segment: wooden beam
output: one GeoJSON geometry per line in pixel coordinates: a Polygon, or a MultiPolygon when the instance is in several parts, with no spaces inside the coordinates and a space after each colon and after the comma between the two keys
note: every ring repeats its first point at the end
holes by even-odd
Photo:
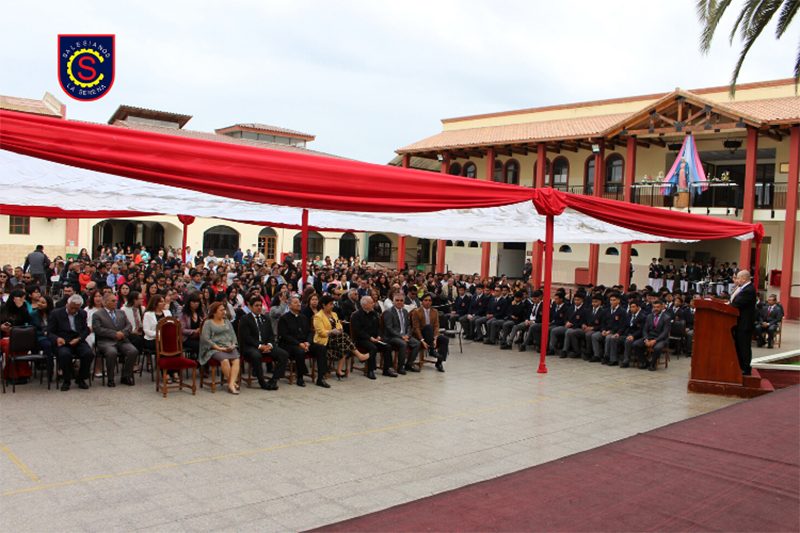
{"type": "Polygon", "coordinates": [[[783,137],[781,134],[776,131],[768,129],[766,130],[762,130],[762,134],[777,141],[782,141],[783,137]]]}
{"type": "MultiPolygon", "coordinates": [[[[643,136],[656,134],[660,135],[664,134],[679,133],[674,127],[663,127],[663,128],[628,130],[629,135],[643,136]]],[[[713,131],[718,132],[725,130],[744,130],[734,122],[729,122],[725,123],[714,124],[712,128],[713,131]]],[[[690,127],[684,127],[681,132],[686,133],[708,131],[698,123],[690,127]]]]}
{"type": "Polygon", "coordinates": [[[575,144],[565,143],[561,143],[560,146],[562,149],[567,150],[573,152],[577,152],[579,147],[575,144]]]}
{"type": "Polygon", "coordinates": [[[500,155],[504,155],[510,157],[512,156],[512,153],[510,149],[503,147],[494,147],[495,154],[500,155]]]}
{"type": "Polygon", "coordinates": [[[558,143],[554,144],[547,144],[546,147],[546,151],[550,151],[556,153],[556,154],[560,154],[560,148],[558,143]]]}
{"type": "Polygon", "coordinates": [[[515,153],[523,155],[528,155],[529,151],[524,145],[514,145],[509,147],[512,153],[515,153]]]}

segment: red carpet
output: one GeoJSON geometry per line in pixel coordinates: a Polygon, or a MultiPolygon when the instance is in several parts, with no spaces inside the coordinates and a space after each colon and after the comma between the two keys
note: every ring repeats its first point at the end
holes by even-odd
{"type": "Polygon", "coordinates": [[[321,528],[322,531],[731,531],[800,531],[800,387],[792,387],[614,443],[525,470],[321,528]]]}

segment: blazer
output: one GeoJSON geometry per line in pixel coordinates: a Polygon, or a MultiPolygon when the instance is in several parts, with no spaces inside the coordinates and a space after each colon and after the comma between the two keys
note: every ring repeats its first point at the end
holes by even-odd
{"type": "Polygon", "coordinates": [[[609,331],[613,334],[622,334],[626,328],[627,322],[627,313],[620,304],[613,312],[611,307],[608,308],[603,326],[603,330],[609,331]]]}
{"type": "Polygon", "coordinates": [[[648,315],[645,321],[642,337],[645,339],[650,340],[654,339],[658,342],[666,341],[669,337],[671,326],[671,317],[667,313],[662,312],[659,318],[657,326],[655,323],[655,313],[648,315]]]}
{"type": "Polygon", "coordinates": [[[95,335],[95,342],[97,347],[101,349],[108,345],[114,345],[121,341],[116,338],[116,332],[122,332],[125,336],[123,341],[127,341],[127,337],[132,331],[132,326],[128,321],[125,313],[118,309],[115,313],[116,322],[113,321],[110,313],[106,308],[99,309],[93,314],[92,321],[92,330],[95,335]]]}
{"type": "Polygon", "coordinates": [[[602,306],[598,306],[596,310],[592,305],[587,311],[586,320],[585,324],[590,327],[595,331],[601,331],[605,322],[608,311],[602,306]]]}
{"type": "Polygon", "coordinates": [[[564,326],[571,315],[573,310],[572,304],[563,301],[559,309],[555,303],[551,304],[550,324],[553,326],[564,326]]]}
{"type": "Polygon", "coordinates": [[[540,302],[536,304],[530,301],[528,315],[525,319],[533,323],[540,324],[542,323],[543,309],[544,302],[540,302]],[[535,315],[534,313],[534,309],[536,309],[535,315]]]}
{"type": "Polygon", "coordinates": [[[398,316],[398,309],[395,307],[383,312],[383,318],[384,336],[388,339],[410,335],[411,327],[411,320],[408,312],[404,309],[400,310],[403,316],[403,327],[401,331],[401,325],[398,316]]]}
{"type": "Polygon", "coordinates": [[[580,329],[583,325],[587,324],[588,319],[591,315],[591,307],[584,304],[579,307],[573,306],[572,312],[567,320],[571,325],[571,328],[575,328],[580,329]]]}
{"type": "Polygon", "coordinates": [[[293,348],[304,342],[312,342],[313,338],[313,331],[307,317],[301,313],[295,316],[291,311],[281,315],[278,321],[278,329],[279,343],[282,347],[293,348]]]}
{"type": "Polygon", "coordinates": [[[265,315],[261,315],[260,328],[258,324],[255,315],[251,313],[248,313],[239,320],[239,342],[242,352],[251,349],[257,350],[259,345],[275,345],[275,340],[270,318],[265,315]]]}
{"type": "MultiPolygon", "coordinates": [[[[412,331],[412,335],[417,339],[422,340],[422,329],[426,326],[424,308],[418,308],[411,313],[412,331]]],[[[439,332],[439,322],[438,311],[432,307],[429,309],[430,317],[430,325],[432,329],[434,337],[438,336],[439,332]]]]}
{"type": "Polygon", "coordinates": [[[767,322],[771,326],[776,326],[781,323],[784,316],[784,312],[781,304],[778,303],[773,306],[771,312],[768,305],[764,305],[760,311],[758,322],[767,322]]]}
{"type": "Polygon", "coordinates": [[[471,296],[467,292],[462,296],[456,297],[454,304],[454,310],[459,317],[466,315],[470,309],[472,300],[471,296]]]}
{"type": "Polygon", "coordinates": [[[335,312],[332,313],[332,317],[330,318],[321,310],[313,316],[313,325],[314,333],[313,342],[317,344],[327,345],[328,343],[330,332],[334,327],[337,329],[343,330],[342,324],[335,312]],[[333,319],[333,325],[331,322],[333,319]]]}
{"type": "Polygon", "coordinates": [[[644,328],[644,324],[648,316],[641,310],[635,315],[629,313],[627,321],[627,325],[624,332],[624,336],[632,336],[635,340],[642,337],[644,328]]]}
{"type": "Polygon", "coordinates": [[[369,341],[371,337],[380,337],[380,315],[374,310],[368,313],[361,308],[351,316],[351,328],[353,340],[357,343],[369,341]]]}
{"type": "Polygon", "coordinates": [[[751,281],[744,287],[736,293],[730,304],[739,310],[739,316],[737,320],[737,328],[743,328],[743,331],[754,331],[756,312],[756,291],[751,281]]]}
{"type": "Polygon", "coordinates": [[[71,329],[67,311],[65,307],[53,309],[48,320],[48,332],[55,342],[55,338],[62,338],[68,342],[78,337],[82,340],[85,341],[90,332],[88,327],[86,311],[82,309],[77,312],[74,319],[76,332],[71,329]]]}

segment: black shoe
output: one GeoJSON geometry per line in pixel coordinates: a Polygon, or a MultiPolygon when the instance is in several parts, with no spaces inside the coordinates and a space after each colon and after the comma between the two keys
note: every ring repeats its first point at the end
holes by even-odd
{"type": "Polygon", "coordinates": [[[416,368],[412,365],[406,365],[405,368],[408,371],[417,373],[420,372],[420,368],[416,368]]]}
{"type": "Polygon", "coordinates": [[[70,387],[70,385],[69,381],[64,381],[61,386],[60,389],[62,391],[69,391],[70,387]]]}
{"type": "Polygon", "coordinates": [[[768,344],[767,347],[769,349],[773,349],[773,344],[768,344]]]}
{"type": "Polygon", "coordinates": [[[620,364],[620,368],[628,368],[630,366],[628,362],[624,362],[620,364]]]}
{"type": "Polygon", "coordinates": [[[336,371],[335,374],[337,381],[341,381],[341,380],[346,378],[347,377],[346,373],[341,374],[340,375],[338,371],[336,371]]]}
{"type": "Polygon", "coordinates": [[[115,384],[114,380],[109,379],[107,382],[107,386],[110,388],[112,388],[116,387],[116,382],[115,384]]]}
{"type": "Polygon", "coordinates": [[[89,388],[89,385],[83,379],[79,379],[77,382],[79,388],[85,390],[89,388]]]}
{"type": "Polygon", "coordinates": [[[331,386],[323,379],[318,379],[315,384],[320,387],[325,388],[330,388],[331,386]]]}
{"type": "Polygon", "coordinates": [[[406,369],[402,367],[398,369],[397,374],[402,375],[406,375],[407,373],[406,369]]]}
{"type": "Polygon", "coordinates": [[[612,361],[607,363],[608,366],[618,366],[618,362],[616,361],[612,361]]]}
{"type": "Polygon", "coordinates": [[[279,386],[276,380],[271,379],[267,382],[267,386],[265,390],[273,391],[278,390],[279,386]]]}
{"type": "Polygon", "coordinates": [[[262,379],[263,380],[259,380],[259,385],[261,389],[266,390],[268,389],[268,386],[267,381],[262,379]]]}
{"type": "Polygon", "coordinates": [[[593,357],[589,362],[593,363],[597,363],[602,361],[602,359],[597,357],[593,357]]]}
{"type": "Polygon", "coordinates": [[[443,373],[445,372],[445,370],[442,363],[441,362],[437,362],[435,365],[436,370],[443,373]]]}
{"type": "Polygon", "coordinates": [[[368,371],[367,376],[367,378],[373,380],[377,379],[374,371],[368,371]]]}
{"type": "Polygon", "coordinates": [[[518,349],[519,352],[525,352],[527,349],[525,345],[523,344],[524,345],[520,345],[518,349]]]}
{"type": "Polygon", "coordinates": [[[120,380],[121,383],[128,386],[132,386],[136,383],[135,382],[133,377],[122,377],[120,380]]]}
{"type": "Polygon", "coordinates": [[[384,370],[382,374],[384,376],[396,378],[399,374],[392,369],[390,368],[388,369],[384,370]]]}
{"type": "Polygon", "coordinates": [[[304,380],[301,378],[297,380],[296,384],[300,387],[304,387],[306,386],[304,380]]]}
{"type": "Polygon", "coordinates": [[[567,352],[559,351],[561,352],[556,352],[559,356],[559,358],[566,358],[568,357],[566,353],[567,352]]]}
{"type": "Polygon", "coordinates": [[[511,350],[512,348],[512,346],[507,344],[501,344],[500,347],[501,350],[511,350]]]}
{"type": "Polygon", "coordinates": [[[656,366],[655,364],[651,364],[648,366],[648,370],[651,371],[656,371],[656,366]]]}

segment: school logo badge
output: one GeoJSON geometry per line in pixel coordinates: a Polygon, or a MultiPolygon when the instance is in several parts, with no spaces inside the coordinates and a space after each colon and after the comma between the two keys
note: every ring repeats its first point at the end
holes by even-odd
{"type": "Polygon", "coordinates": [[[60,85],[66,94],[79,101],[92,101],[103,97],[111,88],[114,82],[115,64],[115,35],[83,35],[62,34],[58,36],[58,76],[60,85]]]}

